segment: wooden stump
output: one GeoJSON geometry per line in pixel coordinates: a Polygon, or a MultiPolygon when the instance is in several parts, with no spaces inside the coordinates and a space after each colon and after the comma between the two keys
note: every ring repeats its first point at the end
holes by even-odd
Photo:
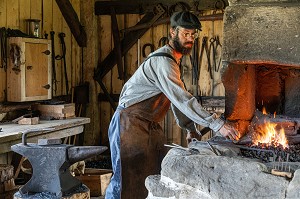
{"type": "Polygon", "coordinates": [[[13,167],[12,165],[0,164],[0,183],[2,183],[6,181],[8,181],[13,178],[13,167]]]}
{"type": "Polygon", "coordinates": [[[0,193],[0,198],[3,199],[12,199],[13,198],[15,193],[18,191],[18,187],[15,187],[15,189],[10,191],[7,191],[3,193],[0,193]]]}
{"type": "MultiPolygon", "coordinates": [[[[12,196],[15,191],[16,191],[16,187],[14,182],[13,173],[13,167],[12,165],[0,164],[0,197],[3,198],[3,196],[9,195],[10,192],[12,196]]],[[[6,198],[10,198],[8,197],[4,197],[6,198]]]]}
{"type": "MultiPolygon", "coordinates": [[[[84,185],[81,185],[83,186],[79,188],[78,192],[74,192],[73,194],[69,196],[65,196],[60,199],[90,199],[90,192],[89,188],[84,185]]],[[[23,196],[18,192],[14,194],[14,199],[40,199],[45,198],[45,195],[47,195],[47,198],[51,198],[55,199],[57,198],[56,196],[52,196],[48,194],[38,193],[33,195],[29,195],[23,196]]]]}
{"type": "Polygon", "coordinates": [[[86,192],[78,193],[76,193],[71,196],[67,197],[63,197],[62,199],[90,199],[90,192],[88,189],[86,192]]]}

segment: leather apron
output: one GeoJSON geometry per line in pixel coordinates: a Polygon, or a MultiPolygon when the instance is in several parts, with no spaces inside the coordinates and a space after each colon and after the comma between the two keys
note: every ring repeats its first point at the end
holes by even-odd
{"type": "Polygon", "coordinates": [[[147,197],[147,190],[145,187],[145,180],[147,176],[161,173],[160,172],[161,162],[167,150],[163,145],[166,141],[162,128],[159,124],[164,118],[170,106],[170,102],[163,93],[124,109],[120,113],[121,160],[122,170],[122,199],[143,199],[147,197]]]}

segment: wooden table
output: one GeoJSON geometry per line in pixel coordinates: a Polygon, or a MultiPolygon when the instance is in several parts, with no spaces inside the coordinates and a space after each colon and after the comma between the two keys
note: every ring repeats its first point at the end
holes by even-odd
{"type": "Polygon", "coordinates": [[[9,124],[0,124],[0,128],[2,128],[2,132],[0,132],[0,154],[6,153],[11,151],[11,146],[22,142],[22,132],[29,130],[35,130],[33,131],[39,130],[36,132],[27,134],[27,143],[36,143],[38,139],[45,138],[43,139],[50,138],[65,138],[74,135],[82,133],[84,128],[84,124],[90,123],[90,118],[80,118],[72,118],[61,120],[40,121],[38,125],[31,125],[9,124]]]}

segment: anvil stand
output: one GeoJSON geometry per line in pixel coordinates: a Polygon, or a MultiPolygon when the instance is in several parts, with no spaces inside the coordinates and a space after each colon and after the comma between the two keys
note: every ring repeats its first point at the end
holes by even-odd
{"type": "Polygon", "coordinates": [[[34,131],[32,130],[24,132],[22,136],[22,143],[11,146],[12,151],[16,152],[28,158],[28,159],[32,166],[33,170],[31,179],[24,185],[20,188],[18,192],[14,195],[15,199],[36,199],[41,198],[46,199],[52,199],[65,198],[79,191],[79,192],[86,191],[87,187],[79,180],[71,175],[69,168],[71,165],[77,162],[100,154],[108,148],[104,146],[82,146],[74,147],[76,146],[61,144],[61,139],[47,139],[39,140],[37,144],[31,143],[27,143],[27,133],[40,132],[40,129],[34,131]]]}

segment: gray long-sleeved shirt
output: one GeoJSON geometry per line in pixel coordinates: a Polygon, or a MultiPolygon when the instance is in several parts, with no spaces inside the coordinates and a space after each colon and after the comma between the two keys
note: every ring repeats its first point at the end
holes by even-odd
{"type": "MultiPolygon", "coordinates": [[[[170,100],[172,109],[177,123],[180,127],[190,131],[195,131],[195,127],[194,122],[200,125],[211,128],[215,132],[219,130],[225,122],[219,118],[216,118],[216,114],[210,114],[198,103],[197,99],[188,92],[184,87],[184,85],[180,78],[180,69],[178,64],[179,60],[175,61],[165,56],[157,56],[149,59],[142,63],[141,65],[134,74],[125,84],[121,92],[119,104],[125,108],[155,96],[162,93],[170,100]]],[[[158,52],[164,52],[169,54],[174,57],[173,54],[173,50],[169,45],[165,45],[148,56],[158,52]]]]}

